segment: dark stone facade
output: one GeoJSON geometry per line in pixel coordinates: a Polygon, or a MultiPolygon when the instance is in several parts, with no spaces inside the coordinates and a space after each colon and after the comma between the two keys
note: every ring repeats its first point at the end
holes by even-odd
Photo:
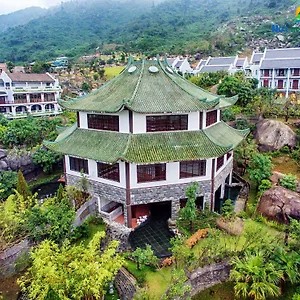
{"type": "Polygon", "coordinates": [[[117,275],[116,275],[114,283],[119,295],[121,300],[129,300],[133,299],[134,295],[136,292],[136,288],[137,284],[136,279],[126,270],[127,269],[121,268],[117,275]]]}

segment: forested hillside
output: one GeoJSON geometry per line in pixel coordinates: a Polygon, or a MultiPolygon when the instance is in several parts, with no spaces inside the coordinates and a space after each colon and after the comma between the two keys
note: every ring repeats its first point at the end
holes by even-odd
{"type": "Polygon", "coordinates": [[[156,54],[161,52],[178,53],[190,52],[194,53],[199,52],[205,55],[214,52],[218,54],[231,54],[239,50],[245,42],[240,32],[219,32],[225,25],[239,17],[254,15],[270,16],[276,18],[284,18],[288,9],[299,2],[295,0],[287,0],[283,2],[268,0],[228,0],[224,1],[218,0],[167,0],[161,3],[148,0],[141,1],[135,0],[118,2],[101,0],[91,1],[74,1],[70,3],[64,3],[57,8],[48,10],[45,16],[31,21],[25,25],[11,28],[0,34],[0,61],[8,61],[21,62],[37,60],[48,60],[60,55],[64,55],[72,57],[94,51],[98,47],[103,50],[107,44],[112,44],[119,50],[136,52],[140,51],[148,55],[156,54]]]}
{"type": "Polygon", "coordinates": [[[19,25],[23,25],[34,19],[38,18],[45,14],[47,10],[39,7],[30,7],[19,11],[3,15],[0,15],[0,32],[4,32],[5,31],[9,28],[19,26],[19,25]]]}

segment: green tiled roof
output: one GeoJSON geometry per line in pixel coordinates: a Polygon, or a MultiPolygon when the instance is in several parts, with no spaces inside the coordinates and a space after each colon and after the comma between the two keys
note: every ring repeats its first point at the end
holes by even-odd
{"type": "Polygon", "coordinates": [[[204,130],[139,134],[127,134],[115,132],[110,132],[73,128],[68,128],[66,132],[61,133],[55,142],[45,142],[46,147],[56,152],[68,155],[91,159],[102,162],[111,163],[121,160],[139,164],[146,164],[164,162],[170,162],[201,159],[221,156],[238,145],[248,133],[248,131],[239,131],[234,129],[222,122],[221,122],[204,130]]]}
{"type": "Polygon", "coordinates": [[[198,87],[192,83],[184,79],[169,68],[166,61],[162,62],[158,60],[148,61],[130,61],[122,73],[96,91],[86,96],[66,101],[60,99],[59,104],[67,109],[75,111],[84,111],[102,113],[115,113],[127,108],[133,111],[141,113],[166,113],[187,112],[208,110],[218,106],[223,108],[224,103],[228,106],[236,98],[226,100],[198,87]],[[151,66],[158,68],[158,72],[154,73],[148,72],[151,66]],[[132,66],[137,68],[134,72],[129,72],[132,66]]]}

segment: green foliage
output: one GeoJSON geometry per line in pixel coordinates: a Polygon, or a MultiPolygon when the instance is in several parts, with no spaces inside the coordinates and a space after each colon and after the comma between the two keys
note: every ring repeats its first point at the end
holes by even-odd
{"type": "Polygon", "coordinates": [[[3,200],[7,198],[13,193],[13,189],[16,187],[17,183],[17,173],[12,171],[1,171],[0,174],[0,199],[3,200]]]}
{"type": "Polygon", "coordinates": [[[195,201],[196,201],[196,196],[198,188],[198,183],[194,182],[187,188],[185,193],[188,199],[185,207],[181,209],[179,213],[182,220],[185,220],[190,222],[190,230],[192,233],[193,229],[193,221],[196,219],[197,215],[197,209],[195,201]]]}
{"type": "Polygon", "coordinates": [[[43,168],[43,172],[48,173],[50,173],[53,169],[54,165],[60,160],[61,160],[61,155],[59,155],[49,150],[44,148],[40,148],[35,152],[33,156],[33,160],[34,164],[42,167],[43,168]]]}
{"type": "Polygon", "coordinates": [[[71,234],[70,239],[71,242],[74,242],[79,240],[80,239],[88,238],[89,237],[91,232],[90,233],[89,222],[87,221],[85,221],[82,225],[75,228],[74,229],[71,234]]]}
{"type": "Polygon", "coordinates": [[[244,258],[240,258],[236,257],[232,259],[231,263],[232,267],[230,274],[230,278],[235,284],[234,289],[236,297],[249,297],[255,300],[262,300],[269,296],[275,297],[280,295],[280,290],[277,285],[282,277],[283,276],[283,272],[275,268],[274,264],[273,264],[267,260],[263,252],[257,252],[253,254],[246,250],[244,258]]]}
{"type": "Polygon", "coordinates": [[[180,299],[191,299],[190,294],[191,290],[191,286],[186,284],[187,278],[187,277],[183,269],[179,269],[181,270],[175,270],[172,272],[171,283],[170,287],[168,289],[162,297],[161,299],[164,300],[171,300],[179,298],[180,299]]]}
{"type": "Polygon", "coordinates": [[[249,166],[247,170],[248,171],[250,180],[254,181],[257,185],[258,187],[264,178],[265,179],[269,179],[272,174],[272,162],[270,157],[266,155],[262,154],[257,154],[252,157],[252,158],[249,166]]]}
{"type": "Polygon", "coordinates": [[[244,130],[249,128],[250,126],[247,120],[243,118],[240,118],[236,120],[236,128],[239,130],[244,130]]]}
{"type": "Polygon", "coordinates": [[[14,66],[15,68],[15,64],[10,61],[6,62],[7,67],[10,73],[11,71],[12,73],[14,66]]]}
{"type": "Polygon", "coordinates": [[[175,258],[176,268],[180,269],[181,268],[185,268],[193,258],[193,254],[185,243],[186,239],[182,237],[173,237],[175,238],[171,238],[170,242],[172,246],[169,250],[171,251],[174,258],[175,258]]]}
{"type": "Polygon", "coordinates": [[[258,188],[259,192],[263,193],[264,192],[271,188],[272,186],[272,184],[270,180],[266,179],[265,179],[261,181],[261,183],[258,188]]]}
{"type": "Polygon", "coordinates": [[[231,97],[238,94],[239,89],[240,87],[240,83],[238,79],[233,76],[228,75],[222,80],[221,84],[219,84],[217,91],[218,94],[220,95],[224,95],[227,97],[231,97]]]}
{"type": "Polygon", "coordinates": [[[89,83],[83,82],[81,86],[81,89],[86,92],[88,92],[92,89],[89,83]]]}
{"type": "Polygon", "coordinates": [[[30,117],[25,119],[18,119],[10,121],[7,125],[6,130],[2,134],[2,143],[7,147],[21,146],[24,145],[30,147],[35,146],[39,144],[45,139],[52,138],[56,138],[55,130],[56,132],[56,126],[61,123],[61,119],[57,118],[52,119],[42,118],[34,118],[30,117]]]}
{"type": "Polygon", "coordinates": [[[285,146],[281,148],[280,151],[285,154],[289,154],[291,151],[289,147],[287,146],[285,146]]]}
{"type": "Polygon", "coordinates": [[[227,72],[223,71],[218,71],[216,72],[209,72],[201,73],[197,76],[191,77],[189,80],[193,83],[202,88],[206,89],[219,83],[221,79],[223,79],[227,74],[227,72]]]}
{"type": "Polygon", "coordinates": [[[300,300],[300,294],[294,294],[292,300],[300,300]]]}
{"type": "Polygon", "coordinates": [[[225,109],[224,111],[223,109],[222,116],[222,120],[226,122],[234,121],[235,119],[235,115],[232,109],[225,109]]]}
{"type": "MultiPolygon", "coordinates": [[[[19,170],[17,176],[17,182],[16,189],[17,191],[22,197],[27,198],[32,196],[32,194],[29,188],[21,170],[19,170]]],[[[25,207],[26,210],[29,207],[25,207]]]]}
{"type": "Polygon", "coordinates": [[[22,289],[28,291],[30,298],[40,300],[45,299],[50,291],[58,296],[59,299],[102,299],[108,286],[109,282],[113,280],[116,274],[124,263],[124,259],[116,252],[119,242],[115,241],[110,242],[105,250],[100,249],[101,240],[105,237],[105,232],[97,232],[86,248],[84,245],[72,246],[66,241],[61,247],[51,241],[44,241],[35,249],[31,253],[33,262],[27,274],[18,281],[22,289]]]}
{"type": "Polygon", "coordinates": [[[234,204],[233,206],[232,201],[231,199],[227,199],[223,204],[221,209],[221,213],[224,218],[226,219],[230,219],[235,215],[234,210],[234,204]]]}
{"type": "Polygon", "coordinates": [[[50,71],[51,65],[52,64],[40,61],[35,61],[34,65],[32,67],[32,73],[45,73],[50,71]]]}
{"type": "Polygon", "coordinates": [[[147,244],[145,249],[139,248],[139,247],[133,252],[132,252],[131,256],[136,260],[137,264],[137,269],[140,270],[145,266],[148,265],[152,265],[150,266],[156,267],[159,261],[159,259],[155,256],[153,251],[150,245],[147,244]]]}
{"type": "Polygon", "coordinates": [[[26,221],[25,226],[28,232],[29,238],[34,241],[42,241],[46,239],[49,239],[57,243],[61,243],[69,236],[75,216],[75,211],[70,205],[67,200],[63,199],[65,200],[59,203],[53,203],[47,204],[47,202],[42,206],[37,206],[26,212],[26,221]]]}
{"type": "Polygon", "coordinates": [[[297,183],[297,177],[295,175],[291,174],[286,174],[288,175],[284,175],[284,177],[280,179],[280,185],[290,190],[295,191],[296,191],[297,183]]]}

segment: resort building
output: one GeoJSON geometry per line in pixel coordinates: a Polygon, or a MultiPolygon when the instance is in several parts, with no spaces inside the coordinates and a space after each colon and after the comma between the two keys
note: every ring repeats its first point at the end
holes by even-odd
{"type": "Polygon", "coordinates": [[[183,75],[187,74],[191,74],[193,71],[187,58],[183,58],[177,57],[175,58],[167,58],[167,61],[170,67],[172,67],[176,72],[180,72],[183,75]]]}
{"type": "Polygon", "coordinates": [[[0,70],[0,112],[5,114],[9,118],[23,117],[31,114],[36,116],[43,115],[54,115],[60,113],[60,108],[57,102],[61,93],[61,89],[57,80],[49,74],[37,74],[15,73],[11,73],[0,70]]]}
{"type": "Polygon", "coordinates": [[[277,89],[279,93],[281,93],[283,97],[287,98],[293,94],[299,93],[300,89],[300,48],[288,48],[284,49],[265,49],[264,53],[253,53],[250,65],[251,72],[251,76],[259,80],[259,87],[265,87],[275,89],[277,89]]]}
{"type": "Polygon", "coordinates": [[[66,101],[59,100],[59,104],[66,109],[77,113],[77,124],[64,130],[54,142],[44,142],[48,148],[64,155],[65,176],[67,185],[76,185],[84,173],[89,182],[90,193],[97,198],[99,213],[106,219],[119,221],[129,228],[137,226],[139,217],[164,213],[168,217],[176,219],[178,210],[186,204],[185,190],[193,182],[199,182],[197,205],[201,210],[207,203],[213,211],[218,207],[217,199],[224,198],[225,186],[232,183],[233,159],[233,149],[248,135],[248,130],[240,131],[229,126],[221,120],[222,110],[235,104],[237,97],[225,98],[215,95],[198,87],[177,74],[168,64],[166,60],[136,61],[130,60],[123,72],[98,90],[86,96],[66,101]]]}

